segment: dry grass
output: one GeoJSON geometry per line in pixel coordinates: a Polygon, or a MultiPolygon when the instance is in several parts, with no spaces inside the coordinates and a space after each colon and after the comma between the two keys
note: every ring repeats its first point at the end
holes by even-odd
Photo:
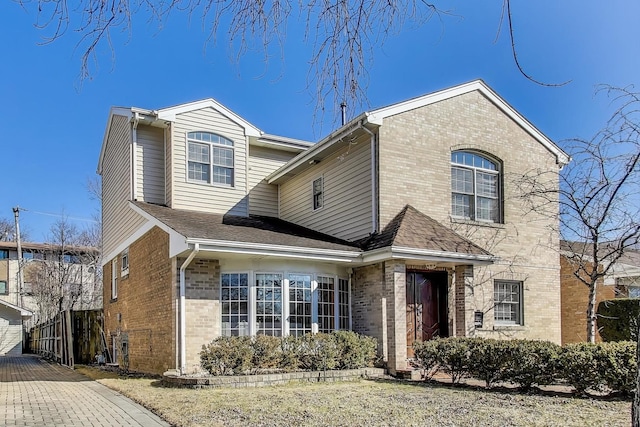
{"type": "Polygon", "coordinates": [[[262,388],[228,389],[204,389],[198,390],[162,388],[155,379],[115,379],[112,373],[96,373],[94,369],[84,368],[79,371],[139,402],[176,426],[368,426],[422,426],[427,425],[452,426],[624,426],[630,423],[630,401],[596,400],[553,396],[527,395],[442,386],[428,384],[387,381],[360,381],[347,383],[294,385],[262,388]]]}

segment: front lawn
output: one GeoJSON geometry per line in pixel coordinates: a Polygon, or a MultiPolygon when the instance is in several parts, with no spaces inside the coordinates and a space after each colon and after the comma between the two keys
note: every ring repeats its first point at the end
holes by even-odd
{"type": "Polygon", "coordinates": [[[139,402],[176,426],[368,426],[516,426],[625,426],[630,424],[630,401],[600,400],[498,392],[431,384],[388,381],[362,381],[342,383],[307,384],[259,388],[221,389],[180,389],[159,387],[159,380],[130,378],[126,379],[104,378],[93,369],[79,367],[79,371],[139,402]]]}

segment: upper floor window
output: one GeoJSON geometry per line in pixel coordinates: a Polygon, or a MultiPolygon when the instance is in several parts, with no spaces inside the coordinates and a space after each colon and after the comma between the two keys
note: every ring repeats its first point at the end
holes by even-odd
{"type": "Polygon", "coordinates": [[[500,185],[500,169],[498,163],[486,157],[476,153],[464,151],[456,151],[451,154],[451,164],[452,216],[466,219],[483,221],[500,222],[501,218],[500,197],[499,193],[500,185]]]}
{"type": "Polygon", "coordinates": [[[7,250],[0,250],[0,259],[8,259],[9,257],[9,251],[7,250]]]}
{"type": "Polygon", "coordinates": [[[234,186],[234,145],[232,141],[219,135],[206,132],[191,132],[187,134],[188,156],[188,179],[192,181],[217,184],[229,186],[234,186]]]}
{"type": "Polygon", "coordinates": [[[321,177],[313,181],[312,187],[313,201],[313,210],[319,209],[323,207],[324,198],[323,197],[323,178],[321,177]]]}

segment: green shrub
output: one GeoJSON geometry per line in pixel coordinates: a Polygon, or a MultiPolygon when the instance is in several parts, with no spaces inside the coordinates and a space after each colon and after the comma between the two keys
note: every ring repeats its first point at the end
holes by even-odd
{"type": "Polygon", "coordinates": [[[300,355],[302,352],[302,344],[300,339],[294,336],[290,335],[281,339],[280,344],[281,357],[280,362],[280,368],[286,371],[296,371],[301,369],[302,363],[300,359],[300,355]]]}
{"type": "Polygon", "coordinates": [[[203,345],[202,349],[200,353],[201,367],[212,375],[228,375],[241,374],[247,372],[250,368],[253,355],[252,342],[251,337],[223,337],[215,338],[209,345],[203,345]]]}
{"type": "Polygon", "coordinates": [[[628,396],[635,390],[636,384],[636,372],[637,368],[636,353],[636,342],[624,341],[622,342],[613,342],[600,344],[603,351],[599,352],[598,364],[603,376],[604,382],[611,391],[616,391],[628,396]]]}
{"type": "Polygon", "coordinates": [[[422,370],[423,379],[429,380],[439,371],[440,367],[438,361],[439,361],[438,342],[437,340],[429,340],[427,341],[417,341],[413,343],[414,356],[414,360],[411,361],[414,367],[422,370]]]}
{"type": "Polygon", "coordinates": [[[351,331],[338,331],[331,333],[337,345],[337,369],[354,369],[372,366],[376,358],[377,342],[375,338],[357,334],[351,331]]]}
{"type": "Polygon", "coordinates": [[[599,360],[604,357],[601,345],[586,343],[565,344],[560,354],[559,363],[559,374],[569,385],[573,386],[578,394],[585,394],[587,389],[598,391],[603,391],[605,384],[604,377],[599,360]]]}
{"type": "Polygon", "coordinates": [[[534,385],[547,385],[556,382],[558,374],[558,362],[561,349],[559,345],[546,341],[516,340],[508,341],[512,351],[503,379],[513,383],[518,384],[521,389],[528,390],[534,385]]]}
{"type": "Polygon", "coordinates": [[[603,341],[637,341],[638,323],[638,319],[640,316],[640,299],[619,299],[602,301],[598,306],[597,313],[597,325],[603,341]]]}
{"type": "Polygon", "coordinates": [[[469,348],[468,369],[470,375],[485,382],[487,388],[491,387],[496,382],[504,379],[507,368],[511,363],[517,345],[511,341],[479,338],[471,338],[467,340],[469,348]]]}
{"type": "Polygon", "coordinates": [[[469,365],[470,347],[468,338],[462,338],[452,337],[450,338],[436,339],[437,361],[440,369],[451,377],[451,382],[455,384],[459,383],[461,379],[469,375],[469,365]]]}
{"type": "Polygon", "coordinates": [[[336,342],[332,335],[324,333],[308,334],[298,338],[301,341],[299,359],[303,368],[307,370],[315,371],[335,369],[338,365],[338,347],[336,342]]]}
{"type": "Polygon", "coordinates": [[[252,338],[251,346],[253,351],[251,363],[253,370],[271,370],[280,367],[282,358],[281,343],[282,339],[278,337],[263,335],[258,335],[252,338]]]}

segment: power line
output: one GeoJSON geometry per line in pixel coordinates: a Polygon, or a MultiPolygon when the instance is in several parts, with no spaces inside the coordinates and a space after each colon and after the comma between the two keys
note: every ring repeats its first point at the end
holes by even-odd
{"type": "Polygon", "coordinates": [[[79,221],[96,223],[97,221],[94,219],[70,216],[62,214],[58,214],[49,212],[44,212],[27,209],[23,207],[19,207],[21,211],[25,211],[36,214],[53,217],[69,219],[79,221]]]}

